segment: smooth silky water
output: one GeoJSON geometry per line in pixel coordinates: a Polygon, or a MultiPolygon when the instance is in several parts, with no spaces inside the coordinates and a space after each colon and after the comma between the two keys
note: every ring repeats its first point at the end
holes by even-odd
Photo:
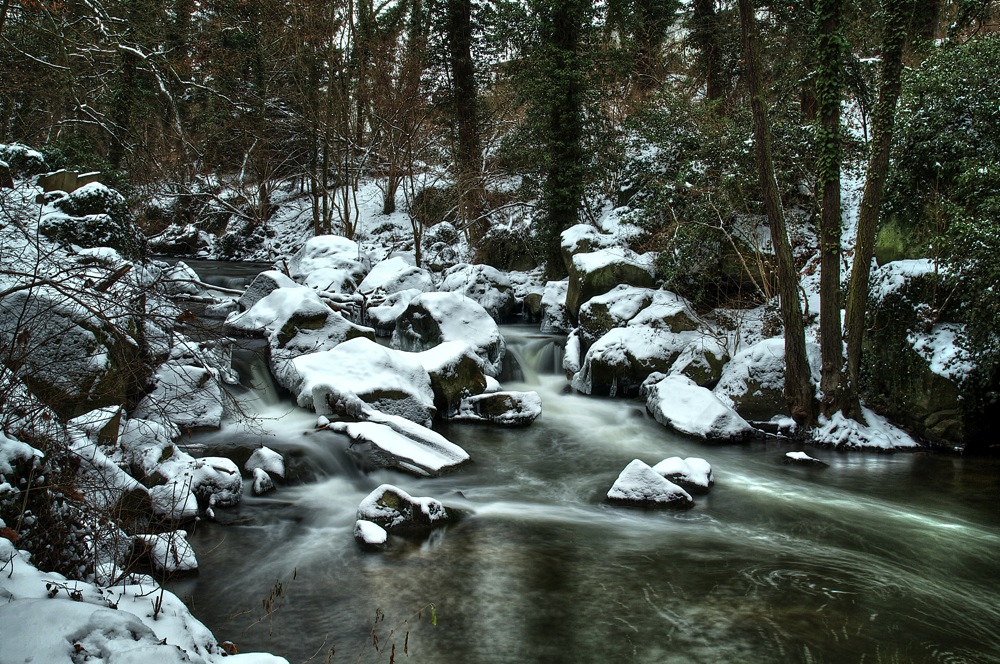
{"type": "Polygon", "coordinates": [[[196,436],[192,442],[210,447],[260,442],[287,455],[300,480],[259,498],[247,493],[239,508],[219,511],[220,523],[199,522],[191,538],[200,563],[200,576],[171,584],[219,638],[235,641],[243,651],[270,650],[293,661],[324,661],[334,647],[333,661],[388,661],[390,649],[376,653],[371,633],[377,610],[386,617],[376,626],[380,645],[396,641],[396,661],[439,663],[538,662],[1000,662],[1000,466],[996,461],[914,453],[892,455],[810,449],[831,465],[822,470],[784,465],[779,460],[793,446],[774,440],[734,446],[710,446],[672,433],[649,418],[641,402],[593,398],[567,393],[565,378],[558,374],[559,346],[521,326],[504,328],[511,355],[519,361],[504,388],[539,391],[544,414],[528,429],[450,423],[439,430],[470,453],[474,462],[449,475],[427,480],[385,470],[364,475],[347,454],[345,437],[313,430],[316,417],[276,393],[263,363],[241,358],[244,383],[256,386],[237,396],[242,407],[260,418],[248,425],[231,422],[221,432],[196,436]],[[635,457],[652,464],[673,455],[704,457],[714,466],[716,485],[687,512],[642,510],[607,505],[602,499],[623,467],[635,457]],[[467,517],[420,540],[393,539],[389,552],[365,553],[352,537],[357,505],[374,487],[386,482],[466,511],[467,517]],[[278,581],[283,591],[269,614],[262,607],[278,581]]]}

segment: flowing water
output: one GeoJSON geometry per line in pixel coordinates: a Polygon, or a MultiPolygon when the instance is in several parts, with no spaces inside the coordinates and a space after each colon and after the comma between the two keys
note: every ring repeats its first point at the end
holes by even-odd
{"type": "Polygon", "coordinates": [[[557,374],[558,346],[521,328],[505,328],[507,340],[522,369],[509,373],[504,387],[539,391],[544,414],[526,430],[459,424],[444,425],[440,431],[471,454],[473,463],[443,478],[420,479],[389,471],[361,474],[344,450],[345,439],[330,432],[313,432],[315,417],[274,392],[262,363],[244,362],[244,382],[257,385],[239,398],[260,420],[195,438],[204,445],[263,443],[287,455],[300,480],[259,498],[247,494],[240,507],[218,512],[223,523],[200,523],[191,538],[201,566],[200,576],[172,585],[219,638],[237,642],[242,651],[269,650],[295,661],[335,661],[390,661],[393,644],[396,661],[435,663],[567,662],[1000,662],[1000,468],[996,461],[915,453],[890,455],[807,450],[830,463],[822,470],[780,464],[781,455],[794,447],[774,440],[735,446],[710,446],[673,434],[647,416],[641,402],[591,398],[567,393],[565,378],[557,374]],[[634,457],[652,464],[672,455],[705,457],[715,468],[716,486],[689,511],[648,511],[607,505],[602,499],[621,470],[634,457]],[[363,552],[352,536],[358,502],[384,482],[464,510],[468,516],[422,540],[394,539],[390,551],[363,552]]]}

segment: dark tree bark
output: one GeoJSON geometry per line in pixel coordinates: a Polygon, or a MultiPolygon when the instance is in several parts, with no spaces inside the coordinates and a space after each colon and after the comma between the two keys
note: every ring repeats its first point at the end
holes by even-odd
{"type": "Polygon", "coordinates": [[[691,38],[699,54],[701,74],[704,78],[706,87],[706,98],[710,101],[717,101],[723,97],[724,87],[721,70],[721,49],[719,41],[719,19],[717,11],[717,0],[695,0],[693,7],[691,38]]]}
{"type": "Polygon", "coordinates": [[[742,43],[753,119],[753,131],[758,175],[776,257],[778,285],[785,340],[785,378],[784,393],[795,421],[804,427],[814,423],[816,415],[814,394],[810,381],[810,371],[806,350],[802,311],[798,296],[799,284],[780,200],[773,166],[770,129],[764,96],[757,27],[752,0],[738,0],[742,43]]]}
{"type": "Polygon", "coordinates": [[[862,419],[858,391],[870,277],[870,271],[874,250],[876,227],[884,194],[897,106],[901,91],[901,79],[908,24],[915,5],[914,0],[885,0],[886,23],[884,27],[879,94],[873,116],[873,135],[864,191],[859,216],[854,259],[847,296],[845,323],[847,342],[847,371],[841,386],[841,407],[845,414],[858,420],[862,419]]]}
{"type": "Polygon", "coordinates": [[[843,361],[843,341],[841,325],[841,302],[840,285],[841,187],[840,183],[842,154],[840,127],[841,122],[842,74],[845,43],[841,28],[842,0],[816,0],[817,10],[820,23],[817,47],[818,64],[816,78],[817,99],[820,117],[820,126],[817,133],[819,182],[822,192],[822,207],[820,223],[820,339],[822,366],[820,386],[822,394],[821,409],[828,417],[840,407],[838,392],[843,361]]]}
{"type": "Polygon", "coordinates": [[[544,194],[546,219],[545,233],[547,250],[546,271],[548,278],[560,278],[565,272],[560,249],[560,235],[562,231],[578,223],[584,189],[583,119],[584,79],[580,52],[584,21],[587,14],[588,3],[584,0],[555,0],[552,4],[543,35],[550,56],[549,87],[547,104],[548,156],[549,162],[544,194]]]}
{"type": "Polygon", "coordinates": [[[460,216],[466,227],[473,246],[477,246],[485,233],[486,229],[480,220],[484,202],[481,162],[482,158],[479,125],[477,88],[474,62],[472,56],[472,0],[448,0],[447,38],[453,89],[457,138],[455,153],[459,202],[458,208],[460,216]]]}

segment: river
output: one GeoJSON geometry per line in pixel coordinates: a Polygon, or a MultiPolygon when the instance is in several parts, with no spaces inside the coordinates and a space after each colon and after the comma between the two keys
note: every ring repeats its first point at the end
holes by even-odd
{"type": "Polygon", "coordinates": [[[263,364],[248,353],[237,354],[245,388],[237,394],[242,409],[256,417],[248,422],[230,421],[221,431],[196,435],[190,442],[211,447],[262,443],[284,453],[300,479],[260,498],[247,493],[240,507],[219,511],[220,523],[200,522],[190,538],[200,562],[200,575],[170,584],[219,638],[235,641],[242,651],[269,650],[292,661],[389,661],[395,645],[395,661],[452,664],[524,662],[1000,662],[1000,462],[920,453],[883,454],[807,449],[830,465],[823,469],[783,465],[780,457],[796,446],[774,440],[731,446],[711,446],[673,434],[646,415],[642,402],[592,398],[568,393],[553,364],[552,342],[521,326],[503,328],[510,348],[525,364],[521,382],[505,382],[506,389],[536,390],[543,399],[543,415],[526,430],[451,423],[438,430],[471,453],[472,464],[442,478],[420,479],[389,471],[362,474],[344,451],[346,439],[332,432],[314,432],[315,416],[275,392],[263,364]],[[602,499],[623,467],[635,457],[652,464],[672,455],[705,457],[715,468],[715,487],[689,511],[647,511],[607,505],[602,499]],[[464,510],[468,516],[422,540],[394,539],[390,551],[363,552],[352,536],[358,502],[384,482],[464,510]]]}

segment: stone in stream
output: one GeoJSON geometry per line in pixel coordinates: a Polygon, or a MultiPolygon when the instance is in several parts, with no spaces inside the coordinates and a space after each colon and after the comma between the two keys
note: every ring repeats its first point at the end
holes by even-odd
{"type": "Polygon", "coordinates": [[[711,465],[705,459],[694,457],[683,459],[679,457],[670,457],[653,466],[653,470],[672,482],[691,493],[700,494],[708,493],[714,482],[714,477],[711,465]]]}
{"type": "Polygon", "coordinates": [[[359,422],[335,422],[328,425],[331,430],[345,434],[350,438],[350,452],[360,459],[363,465],[371,469],[384,468],[393,468],[419,476],[438,476],[452,470],[468,461],[470,457],[466,451],[432,430],[400,417],[377,412],[367,412],[371,421],[359,422]]]}
{"type": "Polygon", "coordinates": [[[629,463],[619,476],[607,495],[608,501],[642,507],[657,507],[688,508],[694,505],[692,497],[687,491],[665,478],[648,465],[637,459],[629,463]]]}
{"type": "Polygon", "coordinates": [[[816,468],[827,468],[828,464],[801,451],[786,452],[781,458],[782,463],[789,465],[794,465],[811,467],[816,468]]]}
{"type": "Polygon", "coordinates": [[[388,531],[407,533],[423,533],[438,525],[442,525],[451,519],[448,510],[437,500],[425,497],[414,497],[394,485],[384,484],[374,490],[360,503],[357,514],[358,520],[371,522],[388,531]]]}
{"type": "Polygon", "coordinates": [[[489,265],[462,263],[447,269],[439,289],[443,292],[453,292],[462,294],[480,304],[497,323],[501,323],[510,317],[515,305],[515,297],[510,279],[505,273],[489,265]]]}
{"type": "Polygon", "coordinates": [[[650,377],[643,387],[647,395],[647,409],[658,422],[679,432],[713,442],[740,442],[757,434],[756,430],[734,410],[720,400],[712,391],[698,385],[690,379],[682,375],[661,376],[657,374],[650,377]]]}
{"type": "Polygon", "coordinates": [[[481,422],[504,426],[528,426],[542,413],[542,402],[537,392],[499,391],[470,397],[462,400],[461,410],[451,418],[458,421],[481,422]]]}
{"type": "Polygon", "coordinates": [[[376,550],[385,548],[388,540],[388,534],[385,529],[373,522],[359,519],[355,523],[354,534],[355,540],[365,548],[376,550]]]}

